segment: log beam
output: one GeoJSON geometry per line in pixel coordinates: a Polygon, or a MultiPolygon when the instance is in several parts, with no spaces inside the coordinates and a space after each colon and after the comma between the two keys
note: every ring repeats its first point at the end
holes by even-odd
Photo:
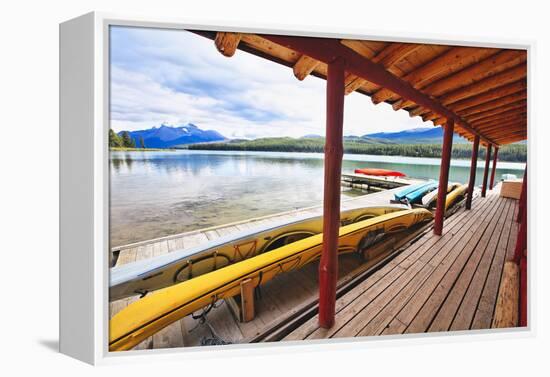
{"type": "MultiPolygon", "coordinates": [[[[454,74],[439,80],[425,87],[423,90],[426,94],[436,97],[441,96],[451,91],[467,86],[511,68],[526,61],[526,52],[518,50],[505,50],[480,62],[454,74]]],[[[398,110],[402,108],[409,107],[415,103],[413,101],[407,100],[395,106],[393,110],[398,110]]]]}
{"type": "Polygon", "coordinates": [[[508,70],[456,90],[450,92],[444,95],[439,98],[442,104],[446,106],[455,103],[459,101],[508,84],[512,83],[516,81],[525,79],[527,72],[527,68],[525,64],[521,64],[508,70]]]}
{"type": "MultiPolygon", "coordinates": [[[[466,47],[454,47],[421,67],[407,74],[403,79],[411,84],[414,88],[421,89],[427,85],[436,78],[463,69],[465,64],[472,63],[482,60],[495,53],[495,49],[486,49],[466,47]]],[[[371,98],[374,104],[378,104],[391,98],[395,94],[388,89],[384,88],[374,94],[371,98]]]]}
{"type": "Polygon", "coordinates": [[[520,101],[509,104],[493,109],[485,111],[479,113],[464,117],[467,121],[472,122],[490,117],[498,114],[505,113],[511,110],[514,110],[518,113],[525,109],[526,112],[527,103],[526,99],[520,101]],[[517,111],[516,109],[521,109],[517,111]]]}
{"type": "Polygon", "coordinates": [[[242,36],[241,33],[217,32],[215,39],[215,44],[218,51],[227,57],[232,57],[235,53],[240,41],[242,36]]]}
{"type": "MultiPolygon", "coordinates": [[[[399,43],[392,43],[374,56],[370,57],[372,62],[380,64],[391,71],[391,67],[396,63],[423,46],[419,44],[399,43]]],[[[345,94],[347,95],[358,89],[368,81],[358,76],[352,75],[346,82],[345,94]]],[[[352,41],[342,41],[343,44],[357,51],[356,43],[349,43],[352,41]]],[[[393,73],[399,76],[400,70],[393,73]]]]}
{"type": "Polygon", "coordinates": [[[519,80],[519,81],[494,89],[489,91],[460,101],[453,104],[448,107],[454,111],[459,111],[463,110],[507,96],[513,94],[522,92],[526,92],[527,86],[526,80],[519,80]]]}
{"type": "Polygon", "coordinates": [[[306,55],[302,55],[294,65],[293,68],[293,72],[296,78],[301,81],[303,80],[320,65],[321,62],[306,55]]]}
{"type": "Polygon", "coordinates": [[[527,91],[521,92],[502,97],[485,103],[462,110],[457,110],[452,108],[452,105],[450,108],[456,112],[461,116],[465,117],[480,113],[487,111],[494,110],[503,106],[512,104],[523,101],[527,98],[527,91]]]}

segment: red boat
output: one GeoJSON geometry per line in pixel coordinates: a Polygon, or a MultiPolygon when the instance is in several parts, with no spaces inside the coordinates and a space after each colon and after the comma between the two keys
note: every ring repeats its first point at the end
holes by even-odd
{"type": "Polygon", "coordinates": [[[354,172],[358,174],[362,174],[374,176],[385,176],[402,177],[407,176],[403,173],[398,171],[389,170],[385,169],[369,168],[365,168],[363,169],[355,169],[355,171],[354,172]]]}

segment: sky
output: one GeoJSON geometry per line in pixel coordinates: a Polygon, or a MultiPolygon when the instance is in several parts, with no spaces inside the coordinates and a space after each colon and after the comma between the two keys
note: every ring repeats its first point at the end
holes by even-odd
{"type": "MultiPolygon", "coordinates": [[[[281,65],[239,50],[229,59],[216,50],[213,40],[182,30],[123,27],[111,27],[111,127],[117,132],[124,130],[130,131],[157,127],[163,124],[175,126],[192,123],[204,130],[215,130],[229,138],[251,138],[284,136],[299,137],[312,134],[325,135],[325,101],[326,81],[311,75],[301,82],[295,78],[291,68],[281,65]]],[[[382,104],[375,106],[367,96],[357,93],[353,93],[345,97],[344,135],[361,135],[378,132],[390,132],[430,126],[418,117],[411,119],[406,111],[393,111],[390,105],[382,104]]]]}

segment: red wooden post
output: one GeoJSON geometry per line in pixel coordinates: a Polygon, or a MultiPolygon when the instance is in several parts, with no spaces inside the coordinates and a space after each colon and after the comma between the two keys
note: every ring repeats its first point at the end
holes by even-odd
{"type": "Polygon", "coordinates": [[[454,128],[454,120],[448,120],[444,129],[442,152],[439,183],[437,199],[437,204],[435,216],[434,230],[434,234],[438,235],[442,234],[445,207],[447,192],[450,163],[454,128]]]}
{"type": "Polygon", "coordinates": [[[516,220],[518,222],[520,222],[522,218],[522,214],[527,202],[527,165],[524,172],[524,175],[522,185],[522,190],[519,203],[518,214],[516,220]]]}
{"type": "Polygon", "coordinates": [[[488,178],[489,168],[491,156],[491,151],[492,145],[488,143],[486,151],[486,158],[484,172],[483,182],[482,187],[482,191],[481,195],[482,197],[486,197],[487,184],[488,178]]]}
{"type": "Polygon", "coordinates": [[[338,270],[338,243],[340,222],[341,170],[343,151],[343,122],[345,61],[341,58],[337,58],[328,64],[326,110],[326,137],[325,152],[324,187],[323,238],[323,248],[319,268],[319,325],[324,328],[330,328],[334,325],[336,289],[338,270]]]}
{"type": "Polygon", "coordinates": [[[472,149],[471,166],[469,180],[468,190],[466,202],[466,208],[467,210],[471,209],[471,206],[475,184],[477,165],[478,154],[480,138],[479,135],[475,135],[474,141],[472,149]]]}
{"type": "Polygon", "coordinates": [[[494,155],[493,160],[493,164],[492,168],[490,184],[489,189],[492,190],[494,185],[494,181],[495,177],[497,162],[499,148],[497,147],[495,147],[494,155]]]}
{"type": "Polygon", "coordinates": [[[527,248],[527,222],[528,224],[527,215],[527,194],[523,195],[523,192],[526,192],[527,188],[527,180],[524,175],[522,193],[520,201],[521,215],[521,221],[515,247],[514,259],[518,265],[520,261],[524,254],[524,252],[527,248]]]}

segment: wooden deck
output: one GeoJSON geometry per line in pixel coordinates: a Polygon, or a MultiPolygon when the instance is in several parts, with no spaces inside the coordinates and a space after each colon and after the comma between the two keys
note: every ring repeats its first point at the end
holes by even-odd
{"type": "Polygon", "coordinates": [[[319,328],[317,316],[313,316],[287,335],[283,340],[317,339],[462,330],[491,328],[504,262],[512,256],[518,229],[514,214],[517,209],[517,201],[499,197],[500,183],[483,198],[475,198],[471,212],[462,209],[446,221],[443,236],[436,236],[429,232],[387,264],[337,300],[335,325],[329,330],[319,328]]]}

